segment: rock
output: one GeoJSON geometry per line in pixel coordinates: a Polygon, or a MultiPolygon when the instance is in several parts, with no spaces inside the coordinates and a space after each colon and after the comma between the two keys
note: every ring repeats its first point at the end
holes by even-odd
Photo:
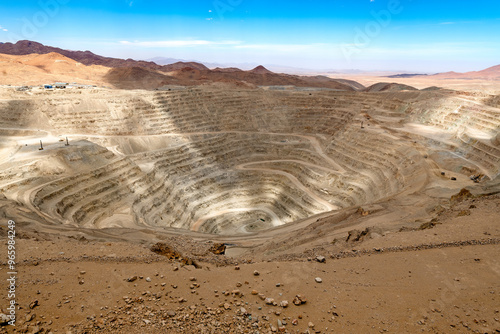
{"type": "Polygon", "coordinates": [[[35,300],[29,304],[29,308],[32,309],[33,309],[37,306],[39,306],[39,304],[38,300],[35,300]]]}
{"type": "Polygon", "coordinates": [[[254,276],[259,276],[260,275],[259,271],[255,270],[253,273],[254,276]]]}
{"type": "Polygon", "coordinates": [[[292,325],[297,326],[298,324],[298,320],[297,319],[293,319],[292,321],[292,325]]]}
{"type": "Polygon", "coordinates": [[[268,298],[270,297],[266,298],[265,299],[265,303],[268,305],[273,305],[274,301],[275,302],[273,298],[268,298]]]}
{"type": "Polygon", "coordinates": [[[322,283],[322,279],[320,277],[316,277],[315,280],[317,283],[322,283]]]}
{"type": "Polygon", "coordinates": [[[146,281],[149,282],[151,282],[151,278],[150,277],[146,277],[146,281]]]}
{"type": "Polygon", "coordinates": [[[240,267],[239,266],[235,266],[234,270],[235,269],[236,270],[240,270],[240,267]]]}
{"type": "Polygon", "coordinates": [[[242,315],[246,315],[247,314],[247,310],[243,307],[240,308],[240,312],[242,315]]]}
{"type": "Polygon", "coordinates": [[[252,290],[251,293],[253,295],[258,295],[258,291],[254,290],[252,290]]]}
{"type": "Polygon", "coordinates": [[[86,271],[80,271],[81,276],[82,275],[86,274],[86,271]]]}
{"type": "Polygon", "coordinates": [[[281,285],[281,283],[276,283],[276,287],[280,287],[281,285]]]}
{"type": "Polygon", "coordinates": [[[271,331],[273,332],[277,332],[277,328],[275,326],[271,326],[271,331]]]}
{"type": "Polygon", "coordinates": [[[79,282],[80,285],[83,285],[84,284],[84,280],[82,279],[80,279],[79,282]]]}
{"type": "Polygon", "coordinates": [[[137,280],[138,278],[137,276],[133,276],[128,278],[125,280],[128,282],[133,282],[137,280]]]}
{"type": "Polygon", "coordinates": [[[242,285],[241,281],[240,283],[239,281],[236,285],[236,287],[241,287],[242,285]]]}
{"type": "Polygon", "coordinates": [[[151,324],[151,321],[146,319],[143,319],[143,322],[147,325],[151,324]]]}
{"type": "Polygon", "coordinates": [[[170,310],[168,311],[167,312],[167,316],[172,317],[176,316],[176,312],[171,310],[170,310]]]}
{"type": "Polygon", "coordinates": [[[235,296],[240,296],[242,295],[240,290],[236,290],[238,289],[234,290],[230,293],[235,296]]]}
{"type": "Polygon", "coordinates": [[[25,320],[27,322],[29,322],[33,320],[36,316],[35,314],[27,314],[25,320]]]}
{"type": "Polygon", "coordinates": [[[194,277],[190,277],[190,281],[196,281],[196,278],[194,277]]]}
{"type": "Polygon", "coordinates": [[[185,299],[181,297],[182,298],[178,298],[178,302],[181,303],[186,302],[186,299],[185,299]]]}
{"type": "Polygon", "coordinates": [[[299,294],[300,295],[296,295],[293,300],[293,304],[299,306],[297,305],[305,304],[307,301],[305,297],[299,294]]]}
{"type": "Polygon", "coordinates": [[[228,303],[224,303],[223,307],[224,307],[225,310],[230,310],[231,308],[230,304],[228,303]]]}
{"type": "Polygon", "coordinates": [[[0,313],[0,325],[2,325],[6,324],[11,320],[10,317],[3,313],[0,313]]]}
{"type": "Polygon", "coordinates": [[[324,263],[326,262],[326,258],[325,257],[320,255],[321,256],[317,256],[316,259],[317,262],[324,263]]]}
{"type": "Polygon", "coordinates": [[[211,252],[216,255],[223,255],[225,254],[226,246],[224,243],[216,243],[208,250],[211,252]]]}
{"type": "Polygon", "coordinates": [[[310,322],[309,321],[308,326],[309,328],[313,328],[315,326],[314,323],[310,322]]]}
{"type": "Polygon", "coordinates": [[[260,293],[258,295],[261,300],[265,300],[266,298],[264,294],[260,293]]]}
{"type": "Polygon", "coordinates": [[[284,300],[280,302],[280,306],[284,308],[287,308],[289,304],[288,301],[284,300]]]}

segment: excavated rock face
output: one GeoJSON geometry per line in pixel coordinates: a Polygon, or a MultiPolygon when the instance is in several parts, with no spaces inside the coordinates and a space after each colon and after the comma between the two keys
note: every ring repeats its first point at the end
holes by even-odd
{"type": "Polygon", "coordinates": [[[216,234],[239,234],[262,231],[321,213],[362,205],[425,186],[432,157],[456,178],[459,171],[476,171],[491,179],[499,174],[500,148],[493,141],[498,135],[498,109],[467,102],[451,93],[431,91],[373,93],[324,91],[223,90],[211,88],[185,88],[162,92],[92,90],[55,92],[27,97],[20,93],[9,101],[0,101],[1,128],[13,131],[14,124],[21,124],[31,137],[21,140],[13,137],[11,145],[2,145],[2,156],[12,156],[9,162],[1,161],[0,188],[9,200],[19,201],[51,223],[68,224],[91,228],[126,227],[169,227],[216,234]],[[39,139],[44,140],[44,151],[38,151],[39,139]]]}

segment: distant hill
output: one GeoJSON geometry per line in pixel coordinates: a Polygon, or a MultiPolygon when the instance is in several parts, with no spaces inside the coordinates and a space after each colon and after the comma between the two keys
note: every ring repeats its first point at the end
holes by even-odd
{"type": "Polygon", "coordinates": [[[57,53],[48,53],[48,54],[10,55],[0,54],[0,84],[15,85],[31,85],[50,84],[56,82],[77,82],[81,84],[101,85],[105,84],[102,79],[105,74],[109,71],[108,67],[97,65],[86,66],[81,63],[57,53]]]}
{"type": "MultiPolygon", "coordinates": [[[[270,86],[291,85],[299,87],[313,87],[352,91],[365,89],[364,86],[352,80],[334,79],[323,76],[304,76],[275,73],[260,65],[248,71],[244,71],[237,68],[218,68],[210,71],[205,65],[195,62],[177,62],[166,65],[159,65],[150,61],[140,61],[99,56],[89,51],[72,51],[44,45],[40,43],[31,41],[20,41],[14,44],[10,43],[0,44],[0,54],[13,55],[48,55],[65,57],[85,66],[101,66],[101,68],[109,68],[105,74],[101,76],[101,80],[118,88],[127,89],[154,89],[166,85],[199,85],[214,82],[221,82],[234,84],[238,86],[270,86]]],[[[54,61],[34,66],[42,70],[49,64],[55,71],[61,65],[54,61]]],[[[71,75],[71,70],[66,74],[71,75]]]]}
{"type": "Polygon", "coordinates": [[[431,76],[434,78],[453,79],[481,79],[496,80],[500,80],[500,65],[498,65],[479,71],[474,71],[462,73],[452,72],[439,73],[431,76]]]}
{"type": "Polygon", "coordinates": [[[382,83],[377,83],[368,87],[363,91],[368,92],[384,92],[393,91],[412,90],[418,90],[417,88],[410,86],[402,84],[396,83],[388,83],[380,82],[382,83]]]}
{"type": "Polygon", "coordinates": [[[187,66],[202,70],[204,69],[208,70],[208,68],[202,64],[189,62],[189,63],[178,62],[173,64],[165,65],[159,65],[153,62],[145,61],[138,61],[131,59],[123,59],[100,56],[95,54],[90,51],[74,51],[61,49],[56,47],[46,46],[40,43],[26,40],[22,40],[14,44],[12,43],[6,43],[0,44],[0,53],[13,55],[44,54],[54,52],[60,54],[77,61],[85,65],[99,65],[109,67],[140,67],[163,71],[172,71],[187,66]]]}
{"type": "Polygon", "coordinates": [[[398,74],[394,75],[386,76],[384,77],[391,78],[410,78],[418,76],[427,76],[427,74],[398,74]]]}
{"type": "Polygon", "coordinates": [[[267,70],[264,66],[260,65],[258,66],[248,72],[259,74],[267,74],[272,73],[271,71],[267,70]]]}

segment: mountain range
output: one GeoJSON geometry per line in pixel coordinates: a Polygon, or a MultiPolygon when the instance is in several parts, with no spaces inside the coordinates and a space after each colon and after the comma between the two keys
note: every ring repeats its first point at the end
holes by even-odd
{"type": "MultiPolygon", "coordinates": [[[[30,78],[35,74],[44,80],[58,79],[77,79],[83,82],[97,82],[123,89],[154,89],[167,85],[180,85],[189,86],[220,82],[236,85],[255,86],[278,86],[317,87],[351,91],[366,90],[363,85],[353,80],[335,79],[322,75],[311,76],[276,73],[260,65],[248,70],[243,70],[236,67],[218,67],[211,69],[204,64],[192,61],[181,61],[171,58],[154,58],[159,62],[116,58],[101,56],[89,51],[73,51],[45,45],[34,41],[23,40],[16,43],[0,43],[0,54],[4,59],[1,67],[0,80],[6,82],[14,79],[30,78]],[[77,68],[82,65],[88,69],[77,68]],[[49,55],[46,57],[36,57],[41,55],[49,55]],[[66,65],[61,67],[62,62],[66,65]],[[59,63],[58,67],[53,65],[59,63]]],[[[480,79],[495,80],[500,79],[500,65],[483,70],[463,73],[450,72],[424,76],[439,79],[480,79]]],[[[386,86],[381,85],[369,87],[370,91],[410,89],[414,87],[382,83],[386,86]]],[[[403,74],[392,77],[417,77],[422,75],[414,74],[403,74]]]]}

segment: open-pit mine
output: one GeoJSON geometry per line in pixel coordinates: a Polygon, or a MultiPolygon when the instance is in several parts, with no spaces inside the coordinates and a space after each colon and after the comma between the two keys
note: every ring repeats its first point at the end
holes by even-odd
{"type": "MultiPolygon", "coordinates": [[[[283,86],[254,87],[219,82],[195,86],[168,86],[155,90],[123,90],[90,86],[57,88],[49,87],[0,87],[0,234],[5,241],[15,229],[17,296],[17,330],[26,333],[246,333],[422,333],[499,332],[499,287],[500,100],[496,94],[433,87],[419,90],[404,85],[374,85],[373,89],[345,90],[283,86]]],[[[0,317],[5,321],[7,309],[1,305],[0,317]]],[[[3,322],[0,333],[10,332],[3,322]]]]}
{"type": "Polygon", "coordinates": [[[372,93],[312,90],[221,89],[201,87],[172,89],[164,91],[125,91],[98,89],[79,89],[32,93],[16,92],[0,102],[2,142],[0,189],[7,199],[18,202],[39,216],[42,223],[89,228],[130,227],[174,228],[213,234],[234,235],[263,231],[321,214],[367,204],[420,191],[428,184],[431,175],[440,176],[450,184],[494,179],[500,172],[500,144],[499,139],[500,109],[481,98],[446,90],[384,92],[372,93]]]}

